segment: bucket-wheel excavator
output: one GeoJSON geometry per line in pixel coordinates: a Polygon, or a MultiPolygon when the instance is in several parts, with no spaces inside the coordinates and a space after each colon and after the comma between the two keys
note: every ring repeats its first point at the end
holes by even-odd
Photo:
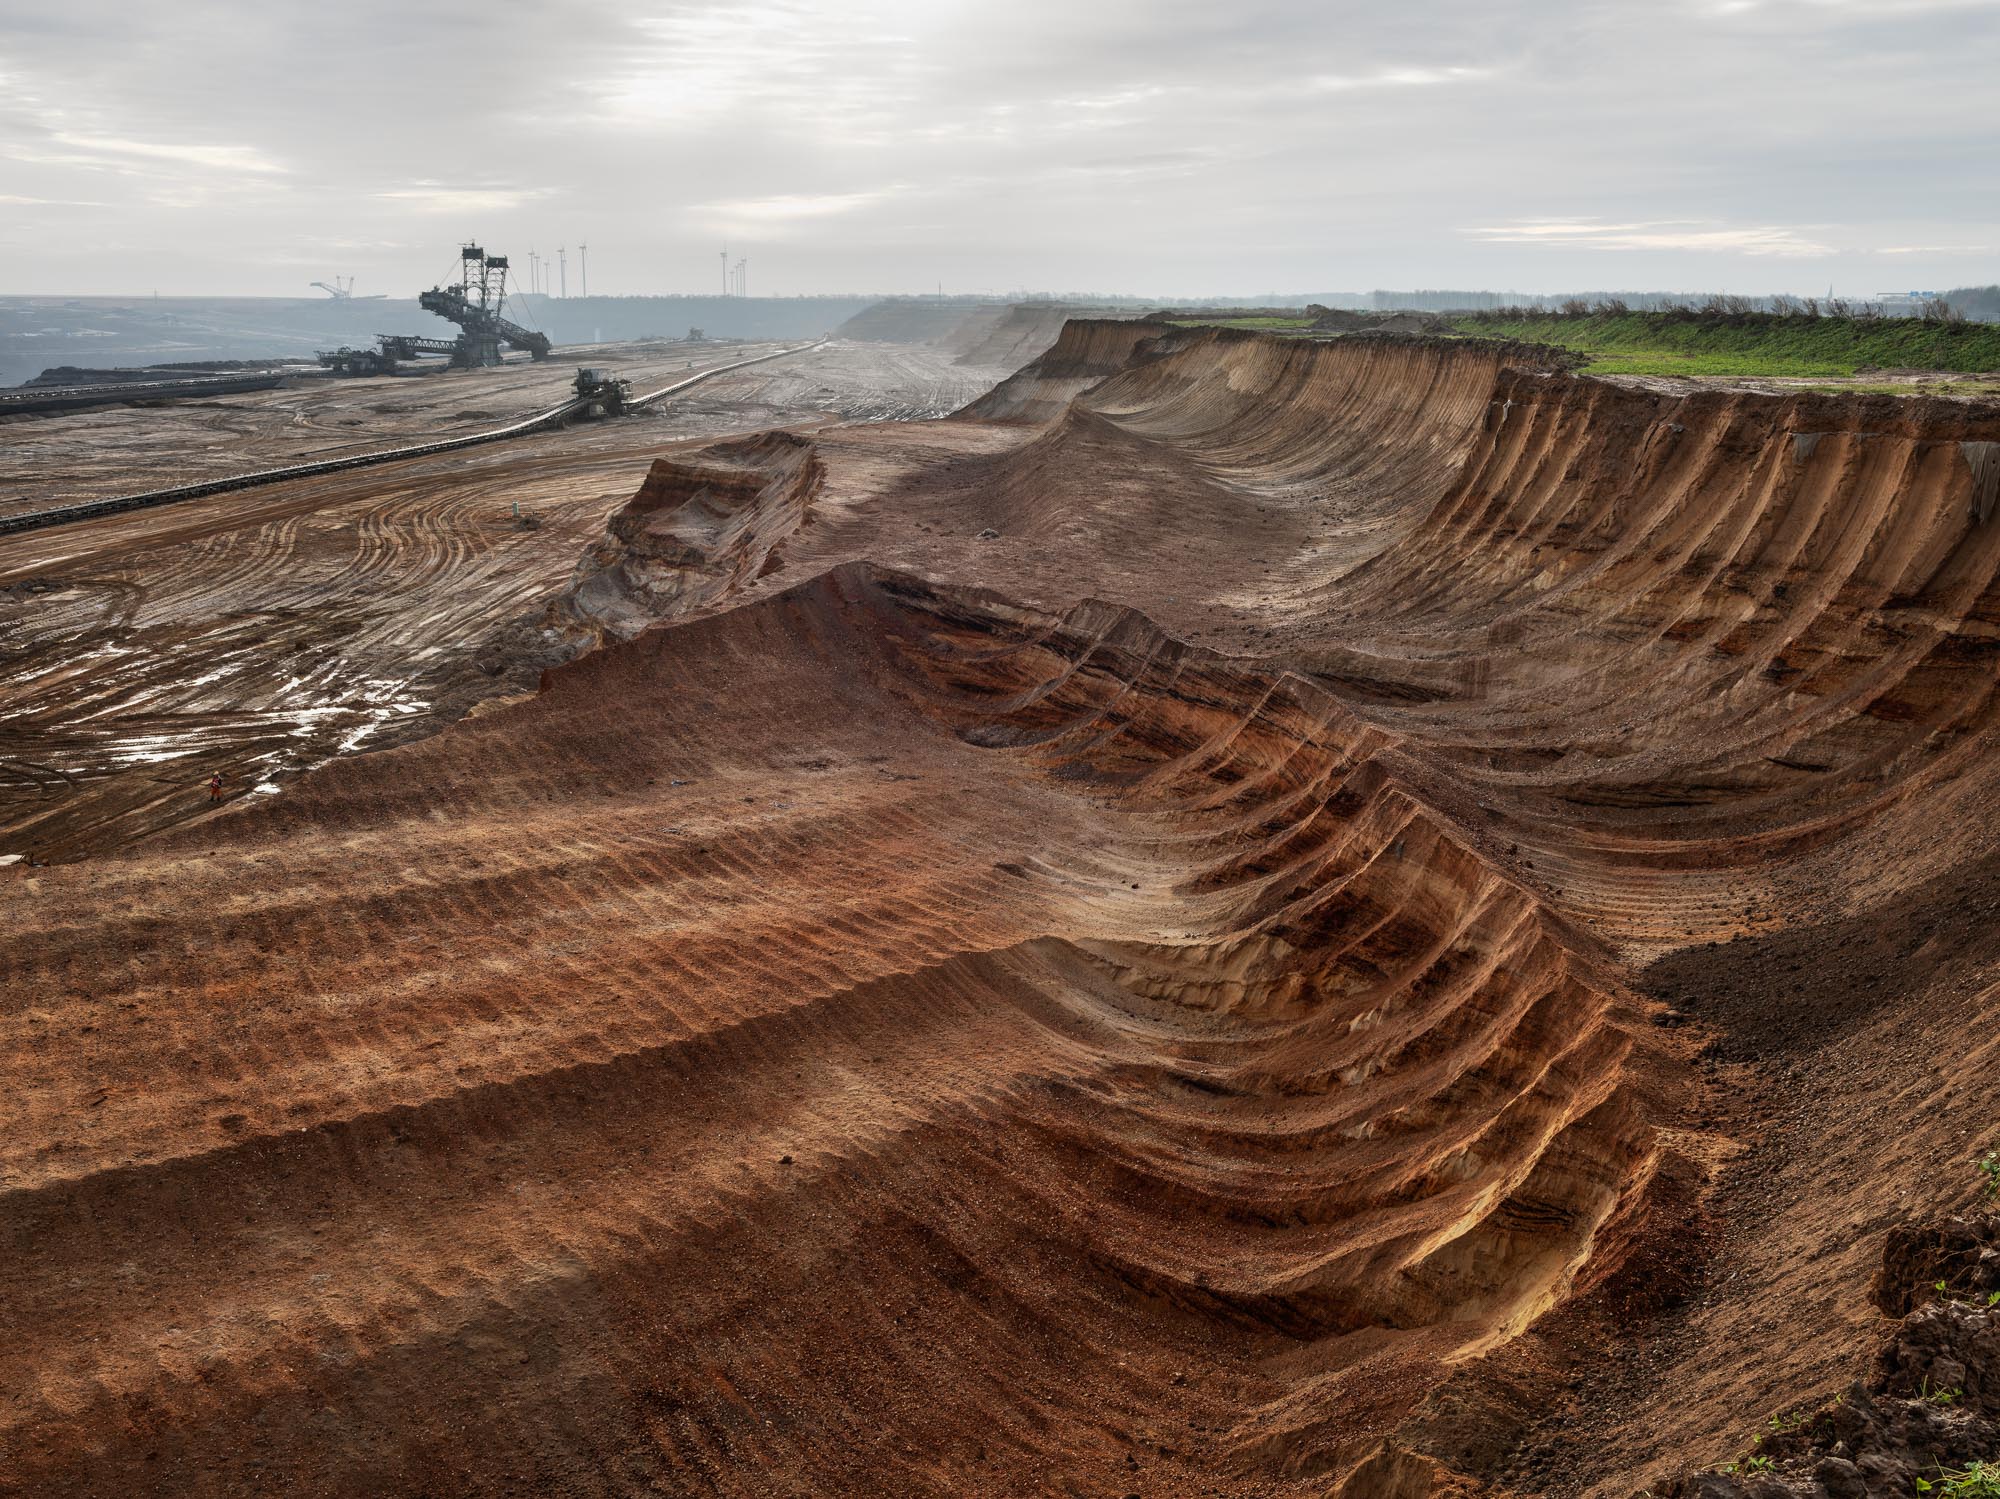
{"type": "Polygon", "coordinates": [[[418,299],[421,307],[454,323],[462,329],[451,362],[458,367],[492,366],[502,363],[503,346],[526,352],[535,360],[547,359],[552,344],[545,334],[522,327],[503,316],[509,260],[504,256],[488,255],[479,245],[465,244],[461,252],[462,275],[458,283],[422,292],[418,299]]]}
{"type": "Polygon", "coordinates": [[[318,354],[320,363],[342,374],[393,374],[399,362],[427,355],[447,354],[454,368],[473,368],[502,365],[504,349],[527,352],[536,362],[548,358],[553,347],[547,335],[524,327],[503,315],[509,261],[506,256],[488,255],[480,245],[466,243],[460,251],[461,275],[456,282],[420,293],[418,300],[421,307],[458,325],[462,332],[451,342],[408,335],[378,334],[378,350],[343,348],[318,354]]]}

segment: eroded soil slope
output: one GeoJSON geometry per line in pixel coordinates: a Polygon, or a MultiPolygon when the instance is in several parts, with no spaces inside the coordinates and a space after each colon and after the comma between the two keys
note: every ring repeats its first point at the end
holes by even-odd
{"type": "Polygon", "coordinates": [[[0,1301],[4,1474],[21,1492],[1418,1494],[1476,1486],[1622,1493],[1736,1452],[1769,1413],[1845,1384],[1888,1325],[1868,1289],[1888,1226],[1973,1192],[1966,1158],[1991,1125],[1999,867],[1990,818],[2000,531],[1987,481],[2000,413],[1961,404],[1631,390],[1525,364],[1507,347],[1376,338],[1324,343],[1088,321],[954,421],[829,427],[668,455],[599,536],[565,535],[569,570],[492,627],[551,642],[542,690],[398,749],[337,760],[267,796],[75,865],[8,872],[19,913],[1,963],[13,1123],[0,1165],[13,1285],[0,1301]]]}

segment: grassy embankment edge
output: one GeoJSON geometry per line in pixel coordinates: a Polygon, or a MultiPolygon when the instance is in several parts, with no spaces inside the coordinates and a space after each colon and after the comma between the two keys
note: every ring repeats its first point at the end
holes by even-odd
{"type": "Polygon", "coordinates": [[[1914,319],[1816,317],[1763,314],[1715,315],[1629,312],[1513,317],[1472,314],[1450,317],[1452,329],[1462,334],[1558,345],[1589,356],[1589,373],[1701,376],[1762,376],[1800,378],[1848,378],[1863,368],[1908,369],[1966,374],[2000,370],[2000,324],[1936,322],[1914,319]]]}

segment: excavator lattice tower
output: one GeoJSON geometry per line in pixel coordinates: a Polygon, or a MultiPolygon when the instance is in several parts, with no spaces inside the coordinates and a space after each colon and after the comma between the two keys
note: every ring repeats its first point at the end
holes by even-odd
{"type": "Polygon", "coordinates": [[[548,357],[552,346],[547,335],[521,326],[503,316],[509,258],[487,254],[479,245],[467,243],[461,250],[461,278],[452,285],[433,288],[418,295],[420,306],[460,326],[451,362],[458,367],[499,366],[506,347],[526,352],[537,361],[548,357]]]}

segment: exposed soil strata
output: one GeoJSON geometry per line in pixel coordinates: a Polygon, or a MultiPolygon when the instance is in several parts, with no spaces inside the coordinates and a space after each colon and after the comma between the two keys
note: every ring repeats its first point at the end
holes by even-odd
{"type": "Polygon", "coordinates": [[[984,419],[1025,423],[1045,422],[1061,414],[1076,396],[1129,366],[1135,359],[1167,347],[1181,332],[1171,325],[1137,320],[1076,320],[1067,321],[1057,342],[1044,353],[964,409],[963,415],[984,419]]]}
{"type": "MultiPolygon", "coordinates": [[[[590,652],[548,674],[542,692],[395,751],[333,762],[273,799],[34,880],[0,967],[15,1129],[0,1141],[0,1210],[22,1271],[0,1310],[1,1441],[23,1491],[337,1492],[1306,1494],[1398,1499],[1477,1486],[1622,1494],[1712,1459],[1747,1426],[1833,1389],[1886,1327],[1869,1287],[1885,1235],[1940,1196],[1991,1123],[2000,764],[1992,754],[2000,526],[1981,517],[1989,407],[1630,389],[1550,369],[1517,347],[1394,337],[1309,341],[1096,320],[951,422],[827,427],[669,455],[593,544],[557,613],[590,652]]],[[[1931,1354],[1991,1334],[1952,1322],[1931,1354]]],[[[1898,1264],[1958,1252],[1908,1238],[1898,1264]]]]}
{"type": "Polygon", "coordinates": [[[716,603],[764,568],[774,548],[801,525],[824,472],[809,440],[783,432],[702,449],[698,457],[656,459],[641,490],[609,519],[605,537],[586,554],[573,581],[550,608],[550,623],[568,634],[628,639],[650,624],[716,603]]]}
{"type": "Polygon", "coordinates": [[[20,1042],[90,1050],[89,1074],[22,1081],[5,1200],[24,1271],[6,1305],[10,1448],[39,1493],[116,1486],[164,1460],[189,1492],[223,1492],[292,1472],[414,1493],[445,1472],[483,1492],[516,1471],[585,1491],[597,1466],[732,1492],[770,1493],[772,1472],[798,1472],[803,1488],[1041,1491],[1048,1472],[1118,1474],[1129,1456],[1167,1484],[1262,1470],[1325,1474],[1368,1408],[1391,1420],[1454,1358],[1508,1335],[1558,1298],[1604,1222],[1656,1165],[1644,1101],[1675,1066],[1601,957],[1450,835],[1382,764],[1385,741],[1311,686],[1257,675],[1171,641],[1128,611],[1093,606],[1053,620],[983,599],[846,569],[763,605],[596,653],[554,675],[544,695],[417,746],[330,767],[282,801],[101,865],[51,872],[5,960],[11,993],[31,971],[51,987],[20,1042]],[[522,1360],[538,1372],[493,1406],[463,1403],[392,1463],[367,1454],[403,1401],[437,1412],[441,1380],[484,1390],[522,1360]],[[159,908],[168,889],[207,918],[157,933],[119,913],[159,908]],[[434,828],[422,873],[381,857],[418,826],[434,828]],[[973,830],[946,810],[974,788],[993,814],[973,830]],[[175,981],[182,942],[204,955],[200,989],[175,981]],[[729,1346],[726,1387],[686,1353],[729,1346]],[[94,956],[114,946],[133,964],[106,986],[94,956]],[[967,1293],[999,1319],[985,1332],[963,1321],[967,1293]],[[561,1006],[543,1001],[550,961],[565,969],[561,1006]],[[214,1059],[178,1074],[163,1051],[214,1059]],[[277,967],[255,952],[285,932],[277,967]],[[311,998],[341,992],[337,1021],[311,998]]]}

